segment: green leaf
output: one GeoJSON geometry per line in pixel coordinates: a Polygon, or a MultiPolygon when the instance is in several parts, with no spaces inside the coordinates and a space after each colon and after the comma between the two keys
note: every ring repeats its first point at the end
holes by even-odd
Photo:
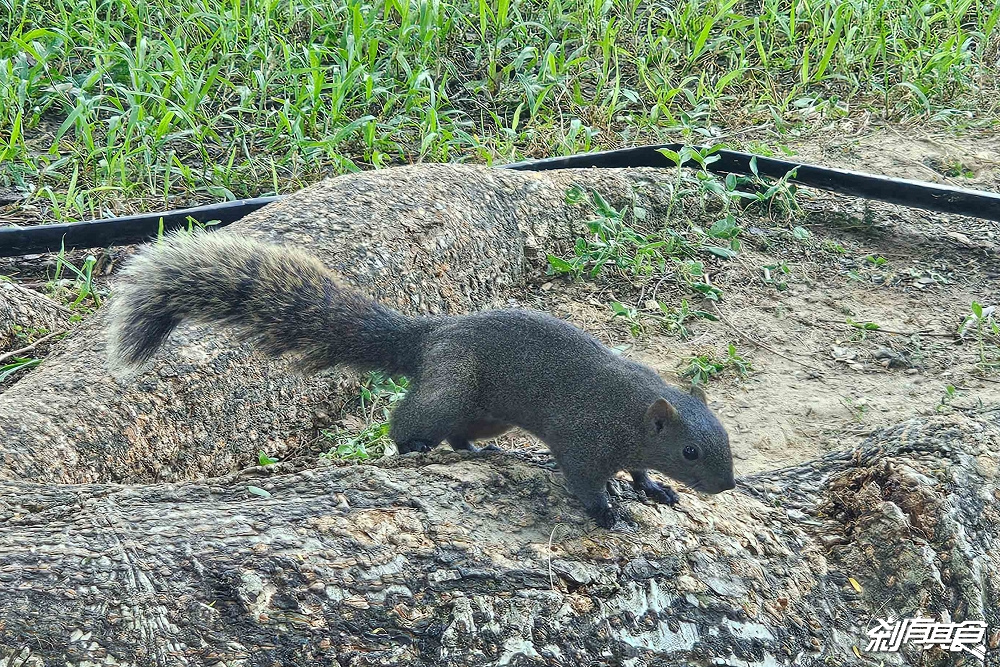
{"type": "Polygon", "coordinates": [[[732,216],[728,216],[715,222],[708,231],[708,235],[717,238],[730,238],[736,235],[733,233],[738,231],[738,228],[732,216]]]}
{"type": "Polygon", "coordinates": [[[721,293],[720,289],[704,283],[693,283],[692,288],[702,294],[706,298],[713,301],[717,301],[721,293]]]}
{"type": "Polygon", "coordinates": [[[607,217],[620,217],[621,214],[608,203],[598,191],[592,189],[591,193],[594,204],[600,214],[607,217]]]}
{"type": "Polygon", "coordinates": [[[247,490],[252,494],[265,498],[271,497],[271,494],[267,491],[261,488],[251,485],[247,486],[247,490]]]}
{"type": "Polygon", "coordinates": [[[728,259],[733,257],[738,254],[731,249],[717,246],[705,246],[704,248],[713,254],[723,258],[728,259]]]}
{"type": "Polygon", "coordinates": [[[681,157],[678,153],[673,151],[669,149],[661,148],[662,149],[656,149],[668,159],[674,162],[675,166],[680,166],[681,162],[681,157]]]}
{"type": "Polygon", "coordinates": [[[874,331],[880,329],[880,325],[876,323],[872,322],[857,322],[850,318],[847,318],[846,323],[856,328],[865,330],[874,331]]]}
{"type": "Polygon", "coordinates": [[[260,450],[258,459],[260,466],[265,466],[274,464],[278,462],[278,459],[274,459],[270,457],[262,450],[260,450]]]}
{"type": "Polygon", "coordinates": [[[41,359],[15,357],[7,363],[0,365],[0,382],[5,380],[16,372],[20,370],[32,368],[37,366],[41,363],[41,359]]]}
{"type": "Polygon", "coordinates": [[[806,229],[800,226],[793,227],[793,235],[796,239],[801,240],[806,240],[811,237],[811,233],[806,229]]]}
{"type": "Polygon", "coordinates": [[[524,104],[522,101],[516,108],[514,112],[510,127],[510,131],[516,133],[520,118],[521,114],[524,109],[524,104]]]}
{"type": "Polygon", "coordinates": [[[571,205],[581,203],[584,199],[584,191],[578,186],[573,185],[566,191],[565,200],[566,204],[571,205]]]}
{"type": "Polygon", "coordinates": [[[574,265],[552,254],[547,254],[547,260],[555,273],[572,273],[576,271],[574,265]]]}
{"type": "Polygon", "coordinates": [[[330,141],[331,143],[338,144],[350,138],[358,129],[371,121],[375,120],[375,116],[367,115],[359,118],[345,125],[337,130],[330,141]]]}

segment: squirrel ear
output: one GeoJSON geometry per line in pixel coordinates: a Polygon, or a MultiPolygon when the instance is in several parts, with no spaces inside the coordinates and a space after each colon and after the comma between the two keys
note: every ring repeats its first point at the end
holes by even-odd
{"type": "Polygon", "coordinates": [[[708,399],[707,395],[700,385],[696,384],[692,384],[690,390],[691,395],[698,399],[702,403],[707,405],[708,399]]]}
{"type": "Polygon", "coordinates": [[[648,407],[645,417],[654,434],[660,433],[666,424],[679,418],[676,408],[665,399],[661,397],[657,399],[648,407]]]}

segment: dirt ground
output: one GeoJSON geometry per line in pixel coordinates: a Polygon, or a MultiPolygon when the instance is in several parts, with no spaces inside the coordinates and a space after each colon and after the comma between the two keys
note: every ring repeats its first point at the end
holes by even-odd
{"type": "MultiPolygon", "coordinates": [[[[949,216],[804,190],[799,193],[805,217],[795,222],[812,232],[808,240],[793,240],[788,230],[750,226],[743,232],[744,250],[710,279],[724,291],[717,322],[699,320],[689,323],[692,335],[687,339],[653,329],[634,339],[626,323],[613,317],[608,302],[635,296],[614,294],[606,285],[539,278],[516,304],[549,311],[590,331],[610,346],[626,346],[626,354],[650,365],[667,377],[676,377],[691,356],[711,352],[722,356],[731,342],[754,369],[745,377],[729,371],[708,382],[710,402],[730,432],[738,475],[792,465],[834,449],[852,449],[874,431],[920,414],[1000,403],[1000,368],[983,375],[974,336],[956,335],[973,302],[1000,307],[1000,226],[989,221],[949,216]],[[788,265],[782,291],[766,282],[762,266],[788,265]],[[862,330],[848,324],[847,320],[878,323],[877,331],[862,330]]],[[[790,147],[802,161],[1000,192],[1000,139],[991,136],[937,137],[893,129],[873,131],[848,125],[790,147]]],[[[35,287],[44,279],[46,257],[27,260],[0,260],[0,274],[13,275],[35,287]]],[[[658,300],[676,305],[686,294],[669,280],[655,285],[658,300]]],[[[541,446],[518,433],[503,435],[501,446],[533,449],[541,446]]]]}
{"type": "MultiPolygon", "coordinates": [[[[613,320],[607,303],[615,297],[596,286],[568,286],[558,279],[536,287],[523,305],[548,310],[585,328],[611,346],[631,345],[627,354],[676,379],[690,357],[712,351],[722,357],[731,342],[754,368],[745,378],[728,371],[708,382],[709,401],[730,432],[738,475],[792,465],[831,450],[854,448],[874,431],[921,414],[1000,403],[1000,367],[985,376],[978,367],[978,347],[973,336],[956,336],[973,303],[1000,306],[1000,225],[988,221],[933,213],[802,189],[799,194],[806,218],[797,222],[813,234],[807,243],[791,244],[774,237],[774,231],[750,227],[743,252],[711,280],[724,290],[720,321],[696,320],[689,340],[654,330],[635,340],[623,320],[613,320]],[[765,283],[762,267],[788,263],[787,289],[781,291],[765,283]],[[878,323],[879,331],[864,331],[848,324],[847,320],[878,323]],[[886,262],[875,266],[868,256],[885,258],[886,262]],[[948,385],[954,387],[954,396],[946,398],[948,385]]],[[[1000,139],[993,137],[946,138],[902,136],[896,129],[856,137],[833,131],[824,141],[794,146],[795,159],[831,166],[1000,192],[1000,139]],[[966,176],[948,177],[937,171],[963,170],[966,176]]],[[[664,283],[658,293],[659,300],[676,303],[685,295],[664,283]]]]}

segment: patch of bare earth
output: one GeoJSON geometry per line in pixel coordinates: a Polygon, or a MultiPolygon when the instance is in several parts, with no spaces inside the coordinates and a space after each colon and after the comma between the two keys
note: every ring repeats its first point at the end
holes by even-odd
{"type": "MultiPolygon", "coordinates": [[[[697,307],[722,313],[721,321],[696,320],[688,324],[693,334],[687,339],[653,329],[634,340],[626,323],[614,319],[608,304],[614,299],[638,301],[635,294],[616,294],[598,285],[554,280],[536,286],[523,305],[553,312],[591,331],[611,346],[631,346],[626,353],[682,384],[680,374],[690,357],[708,352],[723,357],[730,342],[754,367],[746,378],[728,371],[708,382],[711,404],[730,432],[738,475],[797,464],[830,450],[854,448],[874,431],[936,410],[962,410],[1000,403],[1000,373],[983,374],[975,337],[956,335],[973,302],[1000,305],[1000,226],[989,221],[940,214],[811,191],[801,193],[804,217],[793,222],[810,230],[810,239],[797,241],[785,230],[749,226],[743,231],[744,251],[710,279],[725,292],[719,307],[701,301],[697,307]],[[763,267],[784,264],[790,268],[784,290],[767,283],[763,267]],[[879,330],[864,330],[847,323],[877,323],[879,330]],[[947,387],[954,386],[954,395],[946,399],[947,387]]],[[[996,140],[982,137],[963,139],[908,138],[894,130],[852,139],[838,135],[827,144],[797,151],[803,161],[921,180],[936,180],[920,164],[962,163],[974,169],[973,177],[936,179],[978,189],[1000,191],[1000,151],[996,140]]],[[[691,294],[670,281],[656,281],[659,301],[674,305],[691,294]]],[[[517,446],[517,435],[503,445],[517,446]]]]}

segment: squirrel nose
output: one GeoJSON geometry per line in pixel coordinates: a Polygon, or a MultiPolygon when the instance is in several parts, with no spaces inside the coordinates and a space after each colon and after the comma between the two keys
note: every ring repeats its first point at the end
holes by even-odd
{"type": "Polygon", "coordinates": [[[735,489],[736,485],[734,477],[731,473],[730,475],[720,481],[714,493],[719,493],[730,490],[735,489]]]}

